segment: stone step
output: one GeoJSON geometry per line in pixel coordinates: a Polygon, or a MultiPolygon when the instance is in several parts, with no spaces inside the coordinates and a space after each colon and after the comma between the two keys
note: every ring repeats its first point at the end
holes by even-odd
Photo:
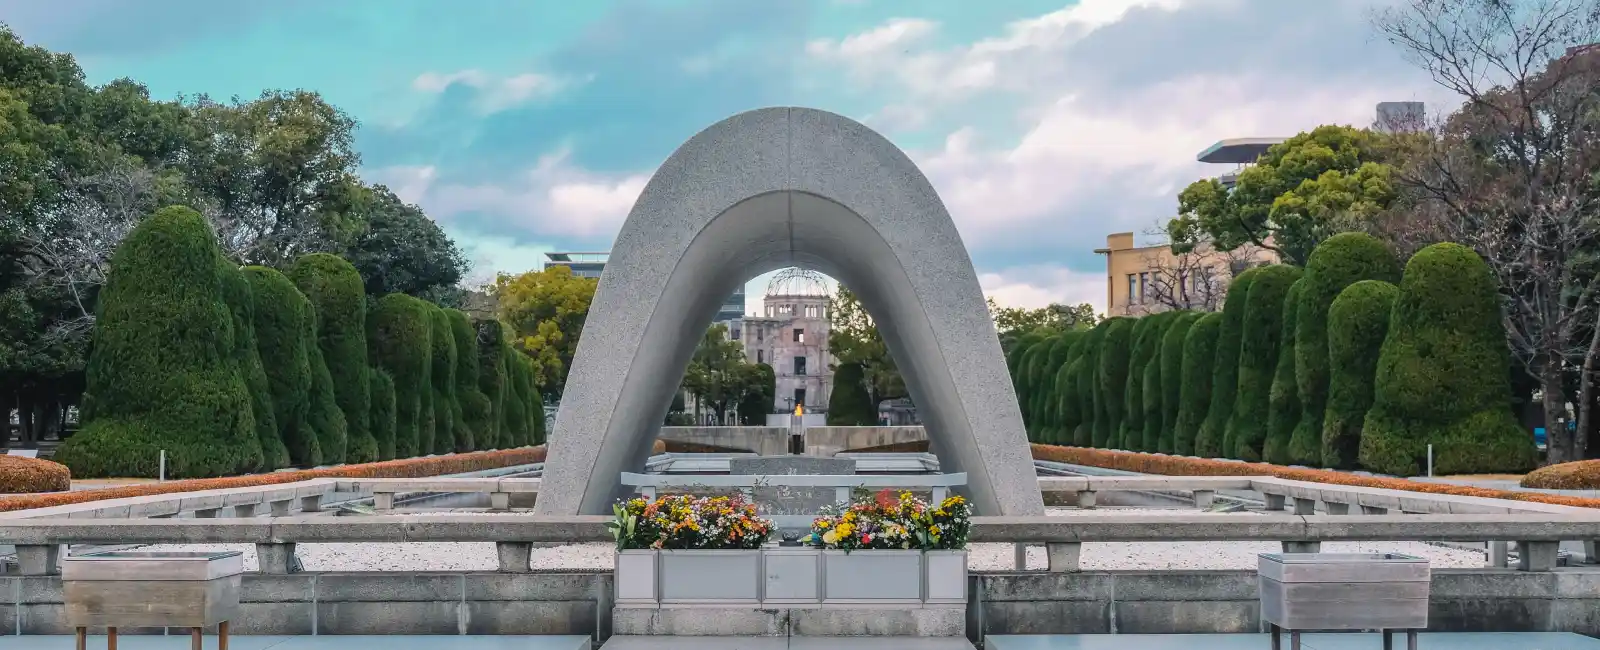
{"type": "Polygon", "coordinates": [[[602,645],[600,650],[975,650],[972,643],[963,638],[909,637],[788,637],[774,636],[752,637],[685,636],[613,636],[602,645]]]}

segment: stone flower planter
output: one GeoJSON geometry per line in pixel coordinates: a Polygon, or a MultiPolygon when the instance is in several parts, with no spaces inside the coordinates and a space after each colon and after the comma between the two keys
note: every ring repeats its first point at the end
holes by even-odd
{"type": "Polygon", "coordinates": [[[616,554],[615,601],[618,607],[654,607],[733,606],[801,608],[828,607],[958,605],[966,603],[967,551],[869,550],[849,552],[808,548],[767,546],[759,550],[703,551],[627,550],[616,554]]]}

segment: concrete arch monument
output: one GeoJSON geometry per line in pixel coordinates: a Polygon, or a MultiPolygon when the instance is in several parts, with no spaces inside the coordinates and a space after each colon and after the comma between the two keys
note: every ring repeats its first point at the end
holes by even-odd
{"type": "Polygon", "coordinates": [[[902,151],[863,124],[828,112],[799,108],[767,108],[734,115],[694,135],[663,163],[642,192],[621,229],[594,298],[553,429],[537,512],[552,514],[603,514],[619,494],[619,473],[640,470],[694,348],[725,297],[751,277],[784,266],[806,266],[829,274],[854,290],[877,323],[902,373],[945,472],[968,472],[968,494],[979,514],[1042,515],[1043,508],[1018,405],[973,266],[952,220],[930,183],[902,151]]]}

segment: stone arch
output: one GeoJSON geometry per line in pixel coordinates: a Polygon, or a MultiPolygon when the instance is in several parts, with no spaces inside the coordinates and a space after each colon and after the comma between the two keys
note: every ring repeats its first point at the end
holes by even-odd
{"type": "Polygon", "coordinates": [[[827,273],[855,291],[880,328],[926,426],[944,472],[968,472],[968,494],[979,514],[1042,515],[1043,507],[1017,401],[973,266],[952,220],[930,183],[902,151],[863,124],[828,112],[801,108],[767,108],[734,115],[693,136],[663,163],[642,192],[621,229],[595,295],[552,433],[537,512],[552,514],[609,514],[622,471],[639,471],[697,341],[727,295],[752,276],[786,266],[805,266],[827,273]]]}

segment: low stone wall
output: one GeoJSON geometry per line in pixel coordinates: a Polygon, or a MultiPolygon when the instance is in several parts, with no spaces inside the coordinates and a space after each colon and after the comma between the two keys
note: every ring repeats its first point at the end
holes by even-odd
{"type": "MultiPolygon", "coordinates": [[[[763,455],[779,455],[788,453],[789,428],[785,427],[662,427],[658,435],[659,440],[698,448],[747,451],[763,455]]],[[[843,452],[926,441],[926,433],[922,426],[878,426],[844,427],[818,426],[805,429],[807,455],[830,456],[843,452]]]]}
{"type": "MultiPolygon", "coordinates": [[[[232,623],[237,634],[593,634],[606,639],[612,630],[611,573],[566,571],[557,573],[305,573],[282,576],[247,574],[243,582],[243,619],[232,623]]],[[[967,627],[969,635],[992,634],[1219,633],[1260,631],[1254,571],[1119,571],[1074,573],[992,572],[972,575],[967,627]]],[[[1535,573],[1492,569],[1441,569],[1433,571],[1430,629],[1437,631],[1558,631],[1600,636],[1600,569],[1578,568],[1535,573]]],[[[60,577],[4,577],[0,577],[0,634],[66,634],[60,577]]],[[[125,631],[160,634],[160,629],[125,631]]]]}

